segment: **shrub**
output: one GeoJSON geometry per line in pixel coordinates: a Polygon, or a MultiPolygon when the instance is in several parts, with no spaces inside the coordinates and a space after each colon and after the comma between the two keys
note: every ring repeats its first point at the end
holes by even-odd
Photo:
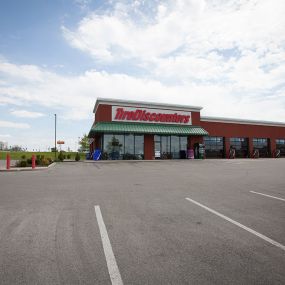
{"type": "Polygon", "coordinates": [[[17,162],[16,165],[18,167],[27,167],[27,161],[25,160],[21,160],[17,162]]]}
{"type": "Polygon", "coordinates": [[[50,164],[48,159],[44,158],[41,162],[41,165],[44,166],[48,166],[50,164]]]}
{"type": "Polygon", "coordinates": [[[80,156],[78,152],[77,152],[75,156],[75,160],[78,161],[80,160],[80,156]]]}
{"type": "Polygon", "coordinates": [[[63,152],[60,152],[58,156],[58,160],[62,162],[64,159],[64,157],[63,152]]]}
{"type": "Polygon", "coordinates": [[[66,159],[66,155],[64,153],[63,158],[64,159],[66,159]]]}
{"type": "Polygon", "coordinates": [[[67,159],[71,159],[71,155],[69,154],[67,154],[67,159]]]}
{"type": "Polygon", "coordinates": [[[23,160],[27,159],[26,158],[26,155],[22,155],[21,158],[23,160]]]}

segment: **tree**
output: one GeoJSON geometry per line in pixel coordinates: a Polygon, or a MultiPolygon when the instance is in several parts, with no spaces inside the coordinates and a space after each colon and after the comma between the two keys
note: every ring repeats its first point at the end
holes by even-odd
{"type": "Polygon", "coordinates": [[[81,152],[85,152],[89,151],[89,139],[87,135],[88,134],[84,134],[80,141],[79,142],[80,148],[79,146],[79,151],[81,152]]]}

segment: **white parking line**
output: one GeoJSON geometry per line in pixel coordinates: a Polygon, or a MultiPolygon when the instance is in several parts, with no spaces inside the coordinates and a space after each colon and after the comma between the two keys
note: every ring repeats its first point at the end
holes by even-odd
{"type": "Polygon", "coordinates": [[[97,205],[95,206],[94,206],[101,237],[102,242],[105,256],[109,273],[112,285],[123,285],[122,279],[119,271],[113,251],[103,219],[100,208],[101,207],[97,205]]]}
{"type": "Polygon", "coordinates": [[[253,191],[248,191],[255,194],[257,194],[262,195],[268,197],[276,199],[283,201],[285,201],[285,199],[273,196],[261,193],[253,191]]]}
{"type": "Polygon", "coordinates": [[[218,212],[196,201],[189,198],[184,198],[187,200],[199,206],[216,215],[230,222],[235,225],[236,225],[245,230],[251,233],[268,242],[276,246],[285,251],[285,246],[260,233],[259,233],[252,229],[243,225],[240,223],[218,212]]]}

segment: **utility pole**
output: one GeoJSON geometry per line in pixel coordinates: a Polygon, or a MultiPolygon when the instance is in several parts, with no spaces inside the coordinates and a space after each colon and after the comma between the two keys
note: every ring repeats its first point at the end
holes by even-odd
{"type": "Polygon", "coordinates": [[[55,140],[54,151],[55,161],[56,159],[56,128],[57,120],[57,116],[58,115],[54,114],[55,118],[55,140]]]}

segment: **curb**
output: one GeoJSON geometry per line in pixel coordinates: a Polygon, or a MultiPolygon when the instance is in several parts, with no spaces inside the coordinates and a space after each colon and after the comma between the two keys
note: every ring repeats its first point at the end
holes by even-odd
{"type": "Polygon", "coordinates": [[[21,167],[16,168],[6,169],[0,169],[0,172],[10,172],[27,171],[35,171],[46,170],[50,168],[55,166],[56,164],[56,162],[53,162],[53,163],[46,167],[37,167],[34,169],[31,168],[33,167],[25,167],[19,168],[21,167]]]}

